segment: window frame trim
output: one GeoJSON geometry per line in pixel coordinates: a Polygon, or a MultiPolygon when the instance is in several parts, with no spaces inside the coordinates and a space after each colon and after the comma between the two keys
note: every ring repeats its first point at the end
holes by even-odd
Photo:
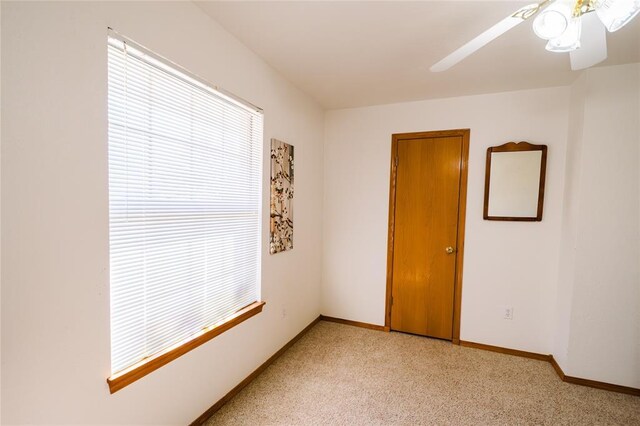
{"type": "Polygon", "coordinates": [[[238,311],[232,315],[216,324],[203,330],[199,333],[162,351],[150,356],[127,368],[109,377],[107,381],[111,395],[112,394],[131,384],[152,372],[185,354],[261,312],[266,302],[264,301],[256,301],[238,311]]]}

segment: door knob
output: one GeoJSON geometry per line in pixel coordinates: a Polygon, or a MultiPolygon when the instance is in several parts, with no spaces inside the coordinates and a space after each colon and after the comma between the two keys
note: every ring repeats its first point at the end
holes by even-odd
{"type": "Polygon", "coordinates": [[[445,251],[447,254],[451,254],[455,252],[455,249],[453,247],[449,246],[450,247],[446,247],[445,251]]]}

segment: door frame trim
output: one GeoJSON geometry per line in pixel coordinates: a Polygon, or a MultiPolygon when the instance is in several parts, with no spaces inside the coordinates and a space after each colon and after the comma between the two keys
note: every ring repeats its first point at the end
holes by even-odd
{"type": "Polygon", "coordinates": [[[391,148],[390,182],[389,201],[388,236],[387,261],[387,275],[385,309],[385,327],[391,327],[391,299],[393,276],[394,239],[395,229],[395,213],[397,166],[396,161],[398,142],[402,140],[444,137],[462,137],[462,148],[460,166],[460,180],[458,214],[457,250],[455,274],[452,343],[460,345],[460,332],[462,289],[462,278],[464,251],[468,172],[470,129],[417,132],[393,134],[391,148]]]}

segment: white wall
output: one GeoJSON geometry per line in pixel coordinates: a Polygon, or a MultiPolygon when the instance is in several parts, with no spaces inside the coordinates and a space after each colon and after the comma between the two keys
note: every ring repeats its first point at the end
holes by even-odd
{"type": "Polygon", "coordinates": [[[558,289],[559,293],[559,331],[554,354],[559,359],[565,374],[611,383],[640,388],[640,64],[590,69],[577,82],[572,93],[572,112],[578,119],[571,125],[577,129],[570,139],[568,155],[567,184],[570,189],[565,196],[565,211],[563,223],[563,258],[558,289]]]}
{"type": "Polygon", "coordinates": [[[535,352],[551,353],[552,349],[566,145],[568,125],[569,88],[564,87],[455,98],[351,109],[328,111],[325,121],[324,224],[322,314],[377,324],[384,324],[389,176],[391,137],[393,133],[463,128],[471,128],[461,328],[461,339],[535,352]],[[482,216],[486,148],[507,142],[522,140],[549,146],[543,220],[539,223],[483,221],[482,216]],[[503,306],[513,306],[514,320],[502,320],[503,306]]]}
{"type": "MultiPolygon", "coordinates": [[[[190,2],[126,2],[14,3],[2,1],[2,351],[2,424],[186,424],[195,419],[313,320],[320,312],[323,110],[287,82],[190,2]],[[295,250],[270,257],[267,248],[267,213],[263,217],[263,297],[267,303],[264,312],[111,396],[105,380],[110,374],[109,323],[107,149],[107,25],[212,82],[264,108],[266,141],[273,136],[296,145],[295,250]]],[[[268,152],[265,148],[264,210],[268,213],[268,152]]]]}
{"type": "Polygon", "coordinates": [[[577,179],[580,173],[581,142],[583,133],[584,121],[584,101],[586,94],[586,82],[585,73],[572,84],[570,91],[570,101],[568,115],[569,121],[565,175],[564,193],[559,260],[559,272],[557,288],[557,293],[553,355],[558,364],[564,369],[567,361],[571,311],[572,307],[575,264],[575,250],[578,230],[576,224],[575,218],[579,213],[578,198],[579,188],[577,179]]]}

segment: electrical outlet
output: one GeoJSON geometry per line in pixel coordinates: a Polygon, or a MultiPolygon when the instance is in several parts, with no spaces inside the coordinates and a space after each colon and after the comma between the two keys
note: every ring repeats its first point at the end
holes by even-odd
{"type": "Polygon", "coordinates": [[[286,318],[287,314],[286,308],[283,308],[282,311],[282,317],[283,319],[286,318]]]}
{"type": "Polygon", "coordinates": [[[513,307],[503,307],[503,319],[508,320],[513,320],[513,307]]]}

